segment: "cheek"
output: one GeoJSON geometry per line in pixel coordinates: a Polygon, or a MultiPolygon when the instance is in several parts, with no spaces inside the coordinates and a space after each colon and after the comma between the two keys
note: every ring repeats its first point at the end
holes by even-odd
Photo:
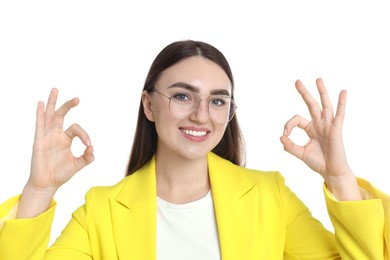
{"type": "Polygon", "coordinates": [[[176,128],[180,120],[178,120],[172,116],[169,110],[168,106],[166,106],[162,105],[162,106],[155,107],[153,108],[154,120],[157,133],[163,135],[164,133],[166,134],[172,130],[170,129],[176,128]]]}
{"type": "Polygon", "coordinates": [[[152,106],[153,115],[154,115],[155,122],[161,124],[165,124],[170,122],[175,119],[171,116],[168,105],[164,104],[157,104],[156,106],[152,106]]]}
{"type": "Polygon", "coordinates": [[[153,100],[152,101],[150,107],[151,113],[155,121],[161,121],[161,119],[159,120],[159,118],[165,117],[168,113],[169,115],[169,105],[160,101],[161,100],[155,99],[153,100]]]}
{"type": "Polygon", "coordinates": [[[223,135],[227,128],[227,124],[222,124],[224,125],[218,124],[214,124],[214,127],[215,131],[222,133],[220,134],[223,135]]]}
{"type": "Polygon", "coordinates": [[[227,125],[215,125],[213,126],[214,130],[214,134],[217,141],[216,140],[217,145],[221,140],[224,135],[225,131],[226,131],[227,125]]]}

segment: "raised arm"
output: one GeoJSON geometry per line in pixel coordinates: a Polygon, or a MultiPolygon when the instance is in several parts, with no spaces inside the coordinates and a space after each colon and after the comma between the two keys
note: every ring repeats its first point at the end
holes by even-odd
{"type": "Polygon", "coordinates": [[[28,218],[35,217],[48,209],[55,193],[59,187],[69,180],[74,174],[94,160],[93,149],[88,135],[79,125],[74,124],[65,130],[63,129],[64,119],[68,112],[79,104],[79,99],[75,98],[66,102],[57,110],[55,110],[58,94],[58,90],[53,88],[50,93],[46,108],[43,102],[38,102],[36,117],[36,126],[31,165],[31,169],[30,176],[23,190],[19,204],[16,218],[28,218]],[[84,154],[79,157],[75,157],[71,150],[72,140],[77,136],[86,147],[84,154]]]}

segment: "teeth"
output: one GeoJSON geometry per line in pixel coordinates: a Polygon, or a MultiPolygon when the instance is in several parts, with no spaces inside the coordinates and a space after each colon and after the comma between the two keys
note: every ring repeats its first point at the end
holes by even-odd
{"type": "Polygon", "coordinates": [[[198,137],[205,136],[207,132],[205,131],[197,131],[182,129],[184,130],[182,130],[185,134],[194,136],[198,137]]]}

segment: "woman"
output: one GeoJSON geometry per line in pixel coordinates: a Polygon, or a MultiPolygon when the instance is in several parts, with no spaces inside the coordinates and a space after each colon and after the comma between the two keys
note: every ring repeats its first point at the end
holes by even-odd
{"type": "Polygon", "coordinates": [[[193,41],[173,42],[162,50],[153,63],[147,76],[141,99],[136,133],[128,167],[128,176],[114,187],[94,187],[86,194],[86,203],[75,211],[71,220],[55,243],[47,250],[55,203],[53,199],[55,192],[79,170],[93,161],[93,148],[87,133],[77,124],[63,131],[63,120],[68,111],[78,104],[78,99],[72,99],[55,111],[58,90],[52,89],[45,110],[43,103],[38,103],[36,129],[30,177],[21,195],[6,201],[0,208],[0,216],[4,221],[0,236],[0,259],[225,259],[388,259],[389,250],[389,197],[363,180],[356,178],[347,163],[341,133],[346,101],[346,91],[341,91],[335,116],[322,79],[316,81],[322,106],[318,105],[300,81],[296,81],[296,87],[306,103],[312,117],[311,122],[297,115],[287,122],[281,141],[287,151],[302,160],[325,179],[324,192],[336,235],[331,234],[315,219],[303,204],[284,184],[283,177],[277,172],[263,172],[244,168],[242,140],[235,112],[233,77],[228,63],[222,53],[209,44],[193,41]],[[288,138],[294,127],[303,128],[311,139],[304,147],[299,147],[288,138]],[[71,141],[78,136],[86,147],[84,154],[76,159],[71,152],[71,141]]]}

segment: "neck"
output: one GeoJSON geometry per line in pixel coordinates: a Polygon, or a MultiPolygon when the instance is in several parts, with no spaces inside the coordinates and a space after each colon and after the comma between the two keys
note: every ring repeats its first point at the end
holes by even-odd
{"type": "Polygon", "coordinates": [[[181,204],[197,200],[205,196],[210,189],[210,185],[208,173],[207,156],[197,159],[191,159],[175,156],[171,154],[167,155],[166,153],[162,154],[156,153],[156,171],[157,195],[164,200],[174,203],[181,204]]]}

